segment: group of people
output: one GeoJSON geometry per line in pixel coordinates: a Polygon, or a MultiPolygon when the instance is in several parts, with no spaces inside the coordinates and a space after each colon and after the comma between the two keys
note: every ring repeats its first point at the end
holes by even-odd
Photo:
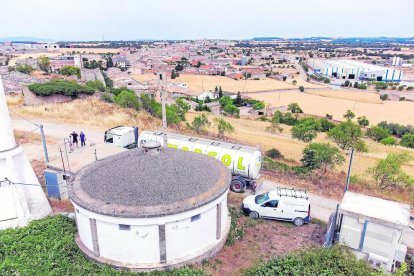
{"type": "Polygon", "coordinates": [[[70,151],[73,151],[74,149],[75,144],[78,149],[79,147],[78,139],[79,140],[80,138],[81,147],[87,146],[86,145],[86,137],[82,130],[79,135],[76,131],[74,131],[69,135],[69,139],[70,151]]]}

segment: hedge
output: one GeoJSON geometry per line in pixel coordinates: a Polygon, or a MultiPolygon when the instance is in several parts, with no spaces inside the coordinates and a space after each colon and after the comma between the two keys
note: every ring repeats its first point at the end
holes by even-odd
{"type": "Polygon", "coordinates": [[[79,84],[75,81],[59,80],[53,80],[46,83],[38,83],[32,84],[28,86],[29,90],[33,92],[39,96],[49,96],[55,94],[59,94],[67,96],[75,97],[80,94],[89,94],[87,95],[93,94],[96,90],[92,87],[87,85],[84,86],[79,84]]]}

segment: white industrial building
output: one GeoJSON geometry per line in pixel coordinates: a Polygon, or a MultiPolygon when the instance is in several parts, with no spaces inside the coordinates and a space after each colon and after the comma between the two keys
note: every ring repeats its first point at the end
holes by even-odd
{"type": "Polygon", "coordinates": [[[338,226],[339,238],[339,243],[343,244],[351,248],[359,258],[366,260],[374,268],[390,271],[394,268],[396,262],[403,262],[407,251],[407,246],[402,243],[404,231],[409,225],[410,214],[409,213],[410,208],[409,205],[396,202],[359,194],[347,191],[339,207],[339,222],[338,226]]]}
{"type": "Polygon", "coordinates": [[[31,166],[20,145],[16,143],[7,106],[2,80],[0,75],[0,132],[1,136],[0,141],[0,229],[19,227],[27,225],[31,220],[43,218],[49,214],[52,210],[32,167],[31,166]]]}
{"type": "Polygon", "coordinates": [[[231,176],[227,168],[217,160],[201,154],[161,147],[158,142],[146,142],[144,147],[123,152],[94,163],[81,170],[69,185],[69,195],[75,208],[75,212],[78,229],[76,240],[81,250],[88,256],[98,262],[129,269],[133,271],[143,271],[168,269],[198,261],[211,257],[221,249],[225,242],[230,226],[230,220],[227,207],[227,197],[231,176]]]}
{"type": "Polygon", "coordinates": [[[314,74],[318,75],[322,75],[326,77],[354,81],[352,80],[372,81],[395,82],[400,82],[402,78],[402,71],[400,70],[360,62],[352,60],[341,60],[319,59],[308,59],[308,66],[313,70],[314,74]]]}

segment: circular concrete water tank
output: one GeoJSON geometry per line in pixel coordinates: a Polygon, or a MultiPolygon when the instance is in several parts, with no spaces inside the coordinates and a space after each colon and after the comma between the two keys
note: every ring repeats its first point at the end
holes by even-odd
{"type": "Polygon", "coordinates": [[[69,185],[69,196],[75,208],[78,230],[76,241],[83,252],[98,262],[139,271],[167,269],[195,262],[212,256],[222,248],[230,227],[230,220],[227,207],[227,195],[231,176],[228,169],[216,159],[201,154],[161,147],[157,145],[148,145],[148,147],[130,150],[91,164],[80,171],[69,185]]]}

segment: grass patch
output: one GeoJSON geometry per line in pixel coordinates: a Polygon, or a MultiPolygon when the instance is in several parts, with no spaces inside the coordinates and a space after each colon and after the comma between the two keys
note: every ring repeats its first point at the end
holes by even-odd
{"type": "Polygon", "coordinates": [[[354,254],[344,246],[335,246],[331,248],[315,248],[307,249],[292,253],[285,256],[273,259],[255,266],[244,271],[244,275],[248,276],[265,275],[353,275],[357,276],[374,275],[386,275],[382,272],[378,272],[371,269],[365,261],[361,260],[357,260],[354,254]]]}
{"type": "Polygon", "coordinates": [[[50,217],[32,222],[29,226],[22,228],[0,231],[0,275],[110,275],[207,275],[203,271],[187,267],[167,272],[157,272],[145,274],[139,274],[128,272],[118,271],[108,266],[100,266],[86,258],[80,250],[74,240],[74,235],[76,231],[76,225],[74,221],[64,216],[58,215],[59,216],[50,217]]]}

